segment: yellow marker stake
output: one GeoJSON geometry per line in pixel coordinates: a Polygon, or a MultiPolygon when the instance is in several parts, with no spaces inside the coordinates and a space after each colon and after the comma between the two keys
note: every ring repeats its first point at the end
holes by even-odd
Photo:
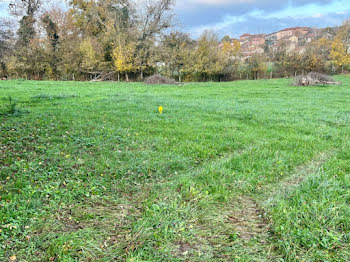
{"type": "Polygon", "coordinates": [[[164,107],[160,106],[158,108],[159,113],[162,114],[163,110],[163,108],[164,107]]]}

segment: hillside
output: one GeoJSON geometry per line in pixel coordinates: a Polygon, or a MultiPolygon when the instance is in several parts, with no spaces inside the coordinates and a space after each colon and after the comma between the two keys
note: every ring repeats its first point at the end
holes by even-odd
{"type": "Polygon", "coordinates": [[[248,33],[241,35],[239,39],[231,39],[231,42],[235,41],[239,41],[241,48],[241,52],[242,56],[247,57],[251,56],[255,54],[270,54],[275,53],[281,48],[285,49],[287,53],[295,52],[301,54],[305,54],[307,47],[307,45],[316,40],[323,38],[330,40],[333,40],[337,32],[338,28],[326,28],[320,29],[308,27],[293,27],[291,28],[286,28],[279,31],[267,34],[248,34],[248,33]]]}

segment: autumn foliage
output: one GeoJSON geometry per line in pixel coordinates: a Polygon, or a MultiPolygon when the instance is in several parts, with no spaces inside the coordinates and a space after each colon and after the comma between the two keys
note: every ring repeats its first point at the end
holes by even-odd
{"type": "Polygon", "coordinates": [[[305,75],[311,71],[332,74],[348,71],[350,67],[350,24],[348,20],[338,28],[330,28],[325,34],[304,45],[302,51],[291,51],[283,43],[272,49],[267,46],[258,46],[264,53],[244,54],[241,42],[228,36],[220,40],[214,31],[204,31],[198,39],[191,38],[189,34],[177,31],[173,28],[174,22],[174,0],[108,0],[104,1],[74,0],[69,1],[67,10],[56,4],[47,4],[40,0],[14,0],[10,2],[11,12],[17,19],[12,21],[0,20],[0,78],[7,78],[74,80],[95,80],[140,81],[149,76],[159,74],[178,81],[222,81],[240,79],[255,79],[275,77],[293,77],[297,75],[305,75]],[[14,22],[18,20],[18,31],[13,35],[14,22]]]}

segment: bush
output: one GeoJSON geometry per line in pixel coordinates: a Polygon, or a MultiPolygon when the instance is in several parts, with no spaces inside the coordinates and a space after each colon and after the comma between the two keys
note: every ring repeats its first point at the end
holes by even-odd
{"type": "Polygon", "coordinates": [[[153,85],[158,84],[175,85],[179,84],[173,79],[168,78],[163,76],[159,74],[157,74],[152,76],[151,76],[145,79],[144,83],[147,84],[153,85]]]}

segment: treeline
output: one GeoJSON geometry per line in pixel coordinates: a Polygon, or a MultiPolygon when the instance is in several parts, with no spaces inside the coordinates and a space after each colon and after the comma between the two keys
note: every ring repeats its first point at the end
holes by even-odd
{"type": "Polygon", "coordinates": [[[331,37],[319,39],[307,45],[304,53],[295,53],[287,52],[287,47],[283,45],[273,52],[265,47],[265,54],[256,54],[246,58],[241,55],[239,42],[226,37],[219,41],[218,36],[210,31],[205,31],[198,40],[191,39],[189,35],[175,30],[174,0],[72,0],[68,2],[68,8],[41,0],[13,0],[9,6],[13,19],[0,19],[0,77],[6,78],[73,80],[110,80],[137,81],[155,73],[160,73],[181,81],[221,81],[239,79],[255,79],[273,77],[286,77],[312,71],[332,73],[348,70],[350,66],[349,43],[350,29],[349,22],[344,23],[331,37]],[[14,35],[13,28],[17,29],[14,35]]]}
{"type": "Polygon", "coordinates": [[[13,78],[40,79],[78,80],[101,79],[113,79],[123,75],[127,80],[129,76],[143,78],[143,74],[151,74],[154,68],[156,46],[162,34],[173,26],[174,16],[173,10],[174,0],[74,0],[68,1],[68,8],[59,6],[59,2],[48,5],[48,1],[38,0],[14,0],[9,4],[10,12],[18,22],[16,35],[11,36],[10,32],[17,26],[12,22],[3,20],[1,24],[1,30],[6,36],[2,37],[1,51],[2,75],[13,78]]]}

